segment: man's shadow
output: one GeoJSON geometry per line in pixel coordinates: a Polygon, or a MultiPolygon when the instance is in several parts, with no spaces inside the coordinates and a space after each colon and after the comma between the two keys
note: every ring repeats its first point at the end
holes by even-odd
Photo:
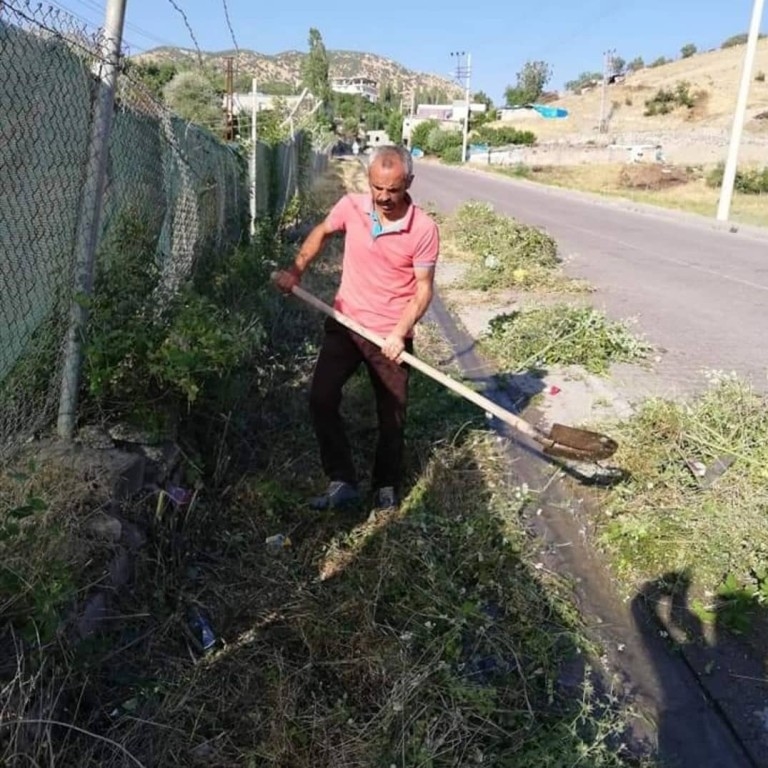
{"type": "Polygon", "coordinates": [[[721,589],[707,606],[702,599],[691,597],[692,577],[689,569],[668,573],[644,585],[632,602],[632,613],[636,624],[647,639],[647,651],[661,689],[658,726],[658,753],[664,764],[675,767],[718,768],[768,766],[768,708],[766,704],[768,681],[765,676],[766,647],[765,640],[768,636],[768,613],[755,594],[746,588],[721,589]]]}

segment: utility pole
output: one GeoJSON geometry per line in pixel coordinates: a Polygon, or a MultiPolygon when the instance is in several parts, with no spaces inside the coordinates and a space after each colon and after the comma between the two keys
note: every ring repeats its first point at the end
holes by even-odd
{"type": "Polygon", "coordinates": [[[233,141],[235,137],[234,124],[234,57],[228,56],[226,60],[225,81],[226,104],[225,111],[225,120],[224,139],[227,141],[233,141]]]}
{"type": "Polygon", "coordinates": [[[107,163],[115,94],[119,71],[126,5],[126,0],[107,0],[104,28],[98,58],[93,72],[103,86],[96,91],[91,128],[88,159],[76,236],[73,292],[69,326],[66,338],[57,426],[58,435],[63,439],[71,440],[74,435],[82,370],[82,346],[88,319],[87,299],[92,295],[95,256],[99,237],[107,163]]]}
{"type": "Polygon", "coordinates": [[[451,56],[457,58],[456,79],[461,83],[463,80],[465,87],[465,106],[466,110],[464,120],[462,146],[462,163],[467,162],[467,148],[469,127],[470,109],[471,60],[471,54],[463,52],[452,52],[451,56]],[[466,55],[466,64],[461,63],[466,55]]]}
{"type": "Polygon", "coordinates": [[[744,126],[750,88],[765,0],[754,0],[751,23],[746,48],[741,80],[734,117],[729,149],[724,173],[716,218],[720,221],[727,221],[729,218],[737,170],[739,149],[744,126]]]}
{"type": "Polygon", "coordinates": [[[609,70],[612,65],[616,52],[614,48],[604,52],[603,75],[601,102],[601,107],[599,125],[599,132],[604,134],[607,130],[607,118],[606,114],[607,98],[607,89],[609,74],[609,70]]]}
{"type": "Polygon", "coordinates": [[[252,239],[256,231],[256,222],[258,213],[257,208],[257,153],[258,149],[257,142],[258,135],[257,130],[257,114],[258,110],[257,87],[257,79],[254,75],[252,82],[251,137],[250,169],[249,167],[250,183],[250,232],[252,239]]]}

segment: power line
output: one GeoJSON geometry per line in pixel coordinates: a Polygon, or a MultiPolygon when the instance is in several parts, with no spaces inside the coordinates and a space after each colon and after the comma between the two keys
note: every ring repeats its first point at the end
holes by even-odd
{"type": "MultiPolygon", "coordinates": [[[[76,19],[87,27],[96,30],[101,29],[103,25],[103,19],[97,21],[83,15],[55,0],[47,0],[48,4],[52,7],[66,14],[72,19],[76,19]]],[[[130,48],[142,51],[146,49],[129,40],[123,35],[123,43],[130,48]]],[[[91,10],[101,13],[104,10],[93,4],[89,4],[82,0],[77,0],[91,10]]]]}
{"type": "MultiPolygon", "coordinates": [[[[132,30],[142,37],[165,46],[174,46],[173,42],[159,37],[132,22],[126,21],[124,26],[132,30]]],[[[102,13],[102,8],[92,0],[74,0],[89,9],[102,13]]],[[[134,43],[130,43],[132,47],[136,47],[134,43]]]]}

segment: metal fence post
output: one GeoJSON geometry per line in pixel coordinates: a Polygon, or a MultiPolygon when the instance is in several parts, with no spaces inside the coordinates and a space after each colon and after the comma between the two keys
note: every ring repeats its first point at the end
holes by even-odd
{"type": "Polygon", "coordinates": [[[57,426],[59,437],[69,440],[74,434],[82,367],[82,340],[88,318],[87,298],[92,292],[95,255],[99,236],[114,99],[118,76],[126,5],[127,0],[108,0],[105,18],[105,25],[97,69],[97,91],[93,112],[88,163],[83,192],[76,242],[74,283],[69,328],[67,333],[57,426]]]}

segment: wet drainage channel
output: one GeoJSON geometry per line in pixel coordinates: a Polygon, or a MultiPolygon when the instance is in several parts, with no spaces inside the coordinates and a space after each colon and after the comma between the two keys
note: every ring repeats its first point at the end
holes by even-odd
{"type": "MultiPolygon", "coordinates": [[[[575,595],[589,632],[603,650],[601,674],[605,688],[613,691],[637,713],[630,724],[632,738],[639,746],[652,744],[663,764],[679,768],[768,768],[768,750],[756,716],[768,704],[761,666],[733,649],[728,656],[727,663],[738,668],[743,682],[756,675],[751,687],[715,677],[703,682],[695,655],[672,649],[664,625],[650,609],[644,595],[639,594],[628,603],[622,601],[610,581],[606,567],[587,541],[587,514],[595,507],[588,488],[575,486],[564,478],[560,467],[541,454],[534,442],[526,442],[496,420],[493,425],[505,439],[514,475],[537,495],[536,508],[526,513],[526,519],[543,543],[542,566],[569,577],[574,585],[575,595]]],[[[476,354],[474,339],[461,329],[436,294],[429,312],[453,350],[453,359],[468,380],[483,386],[486,397],[515,412],[516,393],[496,386],[493,370],[476,354]]]]}

